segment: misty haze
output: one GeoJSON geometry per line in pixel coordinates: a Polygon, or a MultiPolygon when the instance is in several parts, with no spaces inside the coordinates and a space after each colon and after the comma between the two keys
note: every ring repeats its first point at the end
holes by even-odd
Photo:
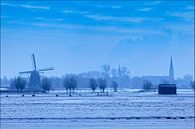
{"type": "Polygon", "coordinates": [[[194,72],[194,1],[168,1],[164,0],[158,1],[154,0],[150,1],[143,0],[131,1],[68,1],[15,1],[1,0],[1,75],[0,96],[1,110],[0,123],[2,129],[112,129],[194,129],[195,111],[194,99],[195,95],[194,72]]]}

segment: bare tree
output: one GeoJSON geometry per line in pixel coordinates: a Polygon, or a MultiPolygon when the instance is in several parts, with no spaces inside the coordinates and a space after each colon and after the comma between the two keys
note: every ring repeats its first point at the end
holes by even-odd
{"type": "Polygon", "coordinates": [[[118,87],[118,83],[116,81],[112,81],[112,86],[114,90],[114,92],[117,92],[118,87]]]}
{"type": "Polygon", "coordinates": [[[70,89],[72,89],[73,91],[74,94],[74,89],[75,90],[77,86],[77,82],[75,78],[73,77],[71,77],[70,80],[70,89]]]}
{"type": "Polygon", "coordinates": [[[45,78],[42,79],[42,83],[41,84],[43,89],[45,93],[49,92],[51,88],[51,80],[45,77],[45,78]]]}
{"type": "Polygon", "coordinates": [[[69,90],[71,94],[72,90],[74,94],[74,91],[77,86],[77,82],[75,78],[71,76],[66,76],[63,80],[63,84],[67,91],[69,90]]]}
{"type": "Polygon", "coordinates": [[[65,88],[67,93],[68,93],[69,87],[69,79],[67,75],[64,79],[63,77],[63,85],[65,88]]]}
{"type": "Polygon", "coordinates": [[[98,85],[97,84],[96,80],[91,78],[89,81],[89,85],[92,91],[95,92],[96,89],[98,85]]]}
{"type": "Polygon", "coordinates": [[[13,81],[12,83],[11,81],[11,85],[14,85],[17,90],[18,91],[22,91],[24,88],[25,90],[25,88],[27,84],[27,83],[24,79],[20,77],[16,77],[13,81]]]}
{"type": "Polygon", "coordinates": [[[151,81],[147,80],[145,80],[143,86],[143,90],[148,91],[150,91],[152,89],[152,85],[151,81]]]}
{"type": "Polygon", "coordinates": [[[103,92],[103,94],[107,86],[106,80],[101,78],[99,78],[98,82],[100,90],[104,91],[103,92]]]}

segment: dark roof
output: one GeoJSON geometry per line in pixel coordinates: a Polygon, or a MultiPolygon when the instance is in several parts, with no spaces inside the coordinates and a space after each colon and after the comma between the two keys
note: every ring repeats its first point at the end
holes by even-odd
{"type": "Polygon", "coordinates": [[[159,84],[159,87],[176,87],[176,84],[159,84]]]}

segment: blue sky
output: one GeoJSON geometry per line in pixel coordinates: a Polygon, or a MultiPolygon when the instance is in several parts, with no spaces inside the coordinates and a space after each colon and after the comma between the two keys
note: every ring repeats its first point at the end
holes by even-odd
{"type": "Polygon", "coordinates": [[[35,1],[1,1],[1,76],[5,76],[12,77],[17,76],[19,71],[32,70],[32,65],[30,57],[31,53],[35,53],[38,68],[53,66],[56,70],[45,73],[45,75],[53,75],[60,76],[66,73],[77,73],[94,70],[100,70],[102,64],[109,64],[113,67],[118,67],[119,63],[129,68],[131,72],[131,76],[154,75],[167,75],[171,56],[173,57],[175,72],[175,77],[182,77],[186,74],[193,74],[194,68],[194,1],[104,1],[57,1],[59,2],[45,1],[41,2],[35,1]]]}

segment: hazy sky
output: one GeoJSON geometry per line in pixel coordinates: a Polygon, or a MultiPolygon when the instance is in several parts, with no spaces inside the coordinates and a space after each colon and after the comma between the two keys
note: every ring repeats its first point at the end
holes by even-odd
{"type": "Polygon", "coordinates": [[[167,75],[171,56],[173,57],[175,72],[175,77],[182,77],[186,74],[193,74],[194,70],[194,1],[183,1],[128,1],[130,2],[122,1],[101,1],[97,2],[83,1],[45,2],[35,2],[31,1],[25,2],[17,2],[1,1],[1,76],[5,75],[9,77],[17,76],[19,71],[32,70],[31,53],[35,53],[38,68],[53,66],[56,70],[46,72],[45,75],[53,75],[60,76],[66,73],[77,73],[94,70],[100,70],[101,64],[109,64],[113,67],[118,67],[119,63],[129,68],[132,76],[153,75],[167,75]]]}

